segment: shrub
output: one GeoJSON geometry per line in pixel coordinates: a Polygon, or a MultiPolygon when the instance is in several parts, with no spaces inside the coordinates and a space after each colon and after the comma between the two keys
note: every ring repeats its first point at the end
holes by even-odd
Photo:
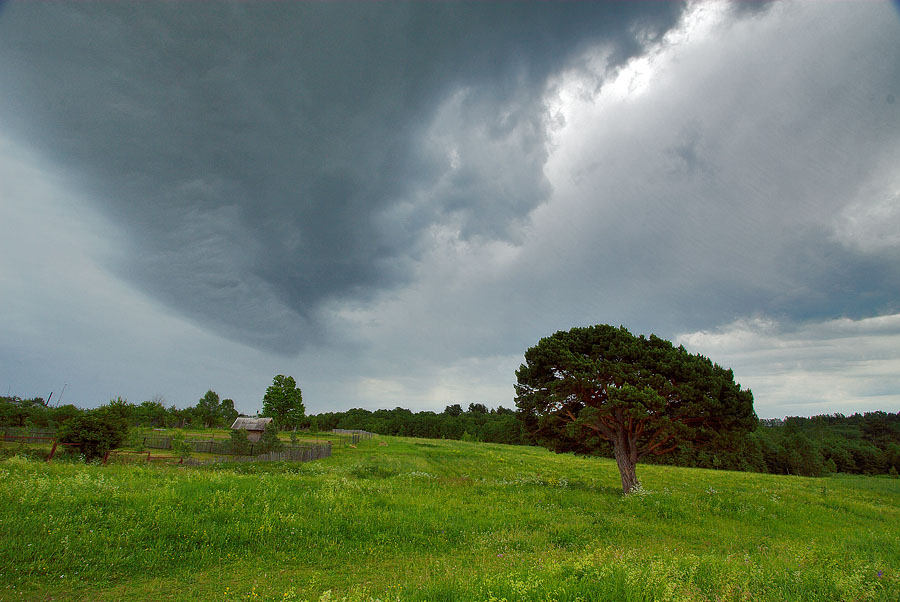
{"type": "Polygon", "coordinates": [[[61,442],[74,444],[88,461],[101,457],[109,450],[120,445],[126,437],[128,430],[127,422],[118,417],[106,412],[93,412],[81,416],[77,416],[63,423],[58,432],[58,437],[61,442]]]}
{"type": "Polygon", "coordinates": [[[480,436],[470,434],[467,429],[460,437],[460,440],[466,442],[480,442],[480,436]]]}
{"type": "Polygon", "coordinates": [[[137,429],[130,431],[127,438],[126,445],[136,451],[141,452],[145,451],[145,434],[137,429]]]}

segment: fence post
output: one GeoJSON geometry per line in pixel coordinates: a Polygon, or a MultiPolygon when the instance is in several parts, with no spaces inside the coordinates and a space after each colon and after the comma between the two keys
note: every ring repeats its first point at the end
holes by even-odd
{"type": "Polygon", "coordinates": [[[110,450],[107,450],[107,451],[104,456],[104,458],[102,464],[105,465],[106,465],[110,454],[110,450]]]}
{"type": "Polygon", "coordinates": [[[58,441],[55,437],[53,441],[53,446],[49,455],[48,454],[47,462],[50,462],[54,456],[57,448],[58,441]]]}

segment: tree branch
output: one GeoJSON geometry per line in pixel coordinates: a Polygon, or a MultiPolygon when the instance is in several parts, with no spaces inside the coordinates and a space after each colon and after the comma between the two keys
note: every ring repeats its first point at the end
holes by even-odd
{"type": "Polygon", "coordinates": [[[669,447],[662,449],[658,449],[652,452],[650,452],[654,455],[662,455],[673,451],[679,447],[681,443],[677,443],[669,447]]]}
{"type": "Polygon", "coordinates": [[[645,449],[645,453],[653,453],[658,454],[663,452],[658,451],[660,447],[666,443],[676,438],[672,435],[669,435],[656,443],[652,445],[648,445],[645,449]]]}

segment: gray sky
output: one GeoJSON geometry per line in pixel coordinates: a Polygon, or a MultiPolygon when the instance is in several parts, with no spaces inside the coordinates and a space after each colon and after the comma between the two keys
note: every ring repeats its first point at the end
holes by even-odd
{"type": "Polygon", "coordinates": [[[636,333],[656,333],[733,369],[738,382],[754,391],[757,413],[765,417],[876,410],[900,411],[900,13],[890,2],[670,3],[331,3],[9,2],[0,7],[0,394],[42,397],[67,385],[63,401],[91,408],[119,395],[137,403],[157,395],[181,407],[194,404],[208,388],[235,400],[238,410],[254,413],[275,373],[296,377],[309,412],[401,406],[419,410],[476,402],[512,407],[514,372],[527,348],[556,330],[597,323],[623,324],[636,333]]]}

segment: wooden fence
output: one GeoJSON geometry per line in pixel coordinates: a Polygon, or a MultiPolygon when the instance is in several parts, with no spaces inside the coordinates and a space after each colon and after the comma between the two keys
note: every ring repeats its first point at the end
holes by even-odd
{"type": "Polygon", "coordinates": [[[22,427],[4,427],[0,429],[0,440],[4,440],[8,438],[11,440],[23,440],[23,438],[50,439],[55,438],[56,432],[52,429],[42,429],[22,427]]]}
{"type": "Polygon", "coordinates": [[[183,465],[198,466],[227,462],[263,462],[284,461],[307,462],[330,457],[332,450],[332,446],[329,442],[324,444],[313,444],[286,448],[280,451],[275,451],[257,455],[243,455],[219,456],[209,459],[184,458],[183,465]]]}
{"type": "Polygon", "coordinates": [[[332,432],[340,435],[349,436],[351,440],[350,444],[357,444],[361,440],[367,440],[372,438],[377,434],[366,431],[355,429],[332,429],[332,432]]]}
{"type": "MultiPolygon", "coordinates": [[[[261,443],[249,443],[249,453],[245,455],[232,455],[231,439],[209,439],[207,440],[186,440],[193,452],[201,453],[218,454],[218,457],[208,460],[185,458],[182,463],[190,465],[198,465],[222,462],[285,461],[307,462],[331,456],[333,443],[329,441],[302,444],[298,446],[287,446],[281,451],[262,454],[254,454],[254,448],[261,449],[261,443]]],[[[73,443],[62,443],[57,440],[55,431],[43,429],[32,429],[17,427],[0,428],[0,442],[15,443],[39,443],[53,445],[46,459],[51,462],[59,446],[77,446],[73,443]]],[[[142,461],[161,460],[182,462],[180,458],[172,456],[151,455],[149,451],[138,452],[123,450],[110,450],[102,460],[105,465],[111,457],[122,455],[138,456],[142,461]]],[[[142,439],[144,447],[150,449],[172,450],[172,438],[164,436],[147,436],[142,439]]],[[[348,445],[352,438],[349,434],[331,438],[338,441],[339,445],[348,445]]]]}
{"type": "Polygon", "coordinates": [[[172,438],[164,436],[147,436],[143,438],[143,446],[148,448],[159,449],[171,449],[172,443],[172,438]]]}
{"type": "Polygon", "coordinates": [[[109,463],[110,459],[114,459],[121,457],[136,456],[138,461],[143,461],[149,463],[153,460],[160,460],[179,464],[183,463],[183,458],[176,456],[152,456],[150,451],[141,452],[125,450],[108,450],[103,459],[102,464],[105,465],[109,463]]]}
{"type": "Polygon", "coordinates": [[[45,460],[49,462],[53,459],[59,446],[64,446],[74,447],[79,444],[73,443],[63,443],[58,440],[56,432],[52,430],[15,427],[7,427],[0,430],[0,443],[18,443],[22,445],[31,443],[53,445],[45,460]]]}
{"type": "MultiPolygon", "coordinates": [[[[187,440],[184,442],[190,446],[191,451],[199,453],[226,454],[231,453],[231,440],[222,438],[218,439],[212,438],[205,440],[187,440]]],[[[143,438],[143,446],[148,448],[172,450],[172,438],[165,436],[147,436],[143,438]]]]}
{"type": "MultiPolygon", "coordinates": [[[[301,440],[299,445],[315,445],[326,444],[330,446],[346,446],[352,444],[358,444],[361,439],[371,439],[375,434],[362,431],[333,431],[333,433],[315,434],[301,432],[297,433],[301,440]],[[316,439],[314,443],[302,441],[305,437],[316,439]]],[[[228,455],[232,454],[231,440],[223,438],[212,438],[200,440],[185,440],[192,452],[222,455],[228,455]]],[[[172,450],[172,437],[157,435],[143,436],[143,446],[147,448],[172,450]]],[[[262,443],[257,442],[247,443],[250,456],[254,455],[254,449],[259,450],[262,443]]]]}

